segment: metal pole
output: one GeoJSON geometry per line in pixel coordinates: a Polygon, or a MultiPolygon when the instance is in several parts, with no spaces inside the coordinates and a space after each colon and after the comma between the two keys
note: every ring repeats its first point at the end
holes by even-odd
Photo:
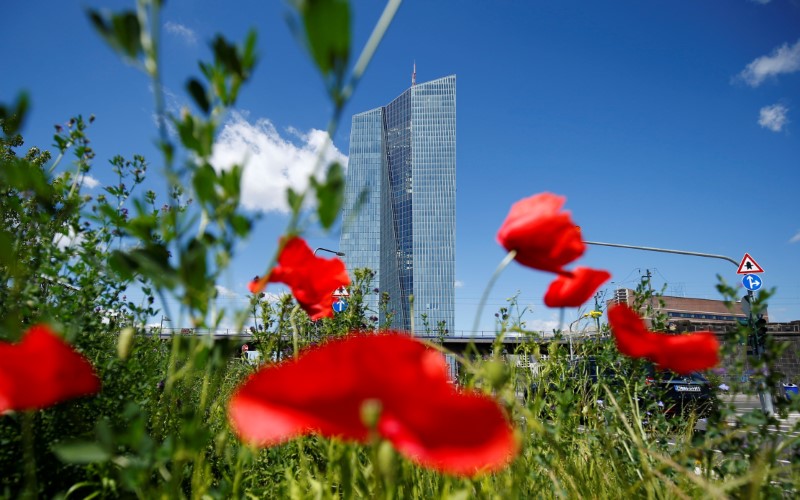
{"type": "MultiPolygon", "coordinates": [[[[762,411],[768,415],[774,415],[774,409],[771,394],[766,387],[766,385],[763,381],[759,383],[759,389],[758,393],[759,399],[762,409],[762,411]]],[[[754,336],[753,348],[759,360],[762,356],[764,351],[764,346],[759,343],[757,336],[754,336]]],[[[748,326],[753,330],[755,330],[755,323],[753,320],[752,308],[748,312],[748,326]]],[[[754,300],[754,294],[752,290],[748,290],[747,297],[749,298],[748,302],[752,304],[754,300]]]]}
{"type": "Polygon", "coordinates": [[[578,322],[582,319],[586,317],[586,313],[580,317],[569,324],[568,330],[569,338],[568,336],[569,343],[570,359],[572,362],[573,356],[573,351],[572,332],[572,328],[574,324],[578,322]]]}
{"type": "MultiPolygon", "coordinates": [[[[585,244],[621,248],[676,254],[702,257],[719,259],[728,261],[738,267],[740,263],[729,257],[722,255],[688,251],[631,245],[601,242],[584,241],[585,244]]],[[[762,390],[758,392],[762,408],[762,411],[768,415],[772,415],[774,411],[771,393],[767,390],[762,390]]],[[[756,354],[760,357],[763,348],[756,346],[756,354]]],[[[748,291],[748,295],[752,298],[752,291],[748,291]]],[[[750,323],[752,326],[752,312],[750,315],[750,323]]]]}
{"type": "Polygon", "coordinates": [[[314,253],[315,257],[318,251],[323,251],[328,252],[334,254],[338,256],[345,256],[345,253],[340,251],[332,250],[320,247],[319,247],[314,250],[313,255],[314,253]]]}
{"type": "Polygon", "coordinates": [[[738,267],[739,263],[731,258],[723,255],[712,254],[688,251],[668,249],[621,244],[600,242],[584,241],[585,244],[614,247],[649,251],[697,256],[725,260],[732,263],[738,267]]]}

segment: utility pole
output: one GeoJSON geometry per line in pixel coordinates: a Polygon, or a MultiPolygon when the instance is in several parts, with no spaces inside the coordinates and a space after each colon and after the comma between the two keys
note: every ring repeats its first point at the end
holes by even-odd
{"type": "Polygon", "coordinates": [[[594,300],[595,304],[593,312],[597,313],[592,315],[594,317],[596,324],[596,335],[599,336],[600,334],[600,319],[601,311],[599,302],[601,298],[601,292],[598,291],[594,296],[594,300]]]}
{"type": "Polygon", "coordinates": [[[648,289],[648,312],[651,316],[650,321],[650,326],[652,327],[654,323],[655,315],[655,309],[653,301],[653,297],[652,280],[651,282],[652,275],[649,269],[646,269],[646,273],[641,278],[642,285],[646,284],[648,289]]]}

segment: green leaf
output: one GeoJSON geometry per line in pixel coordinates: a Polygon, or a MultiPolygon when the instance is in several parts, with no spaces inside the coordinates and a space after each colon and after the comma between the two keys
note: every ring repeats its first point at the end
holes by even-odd
{"type": "Polygon", "coordinates": [[[0,230],[0,262],[8,263],[9,269],[12,275],[16,274],[18,266],[16,264],[17,260],[15,256],[14,245],[14,240],[9,233],[4,230],[0,230]]]}
{"type": "Polygon", "coordinates": [[[106,462],[110,459],[110,454],[99,444],[95,442],[75,441],[76,442],[61,443],[53,446],[52,450],[63,463],[82,464],[106,462]]]}
{"type": "Polygon", "coordinates": [[[230,223],[236,234],[241,237],[244,237],[248,235],[251,229],[252,225],[251,221],[246,217],[240,214],[235,214],[230,218],[230,223]]]}
{"type": "Polygon", "coordinates": [[[349,59],[350,45],[350,5],[346,0],[306,0],[295,3],[302,17],[309,49],[314,60],[323,75],[327,76],[330,72],[334,72],[339,83],[342,79],[349,59]]]}
{"type": "Polygon", "coordinates": [[[248,33],[243,50],[240,55],[243,74],[243,78],[248,78],[250,73],[255,66],[257,58],[255,48],[257,37],[256,31],[251,29],[248,33]]]}
{"type": "Polygon", "coordinates": [[[208,248],[214,244],[214,237],[207,233],[200,239],[193,239],[181,253],[180,272],[181,280],[186,290],[185,299],[188,305],[202,312],[206,311],[208,307],[208,300],[211,296],[210,290],[214,290],[213,285],[209,286],[207,256],[208,248]]]}
{"type": "Polygon", "coordinates": [[[15,104],[10,109],[0,104],[0,122],[3,134],[10,138],[16,134],[22,127],[29,105],[29,99],[27,94],[23,92],[19,95],[15,104]]]}
{"type": "Polygon", "coordinates": [[[311,180],[315,188],[318,204],[317,210],[320,222],[324,229],[328,229],[332,226],[341,208],[344,198],[345,177],[342,166],[338,163],[333,163],[330,167],[327,174],[327,178],[324,184],[320,184],[311,180]]]}
{"type": "Polygon", "coordinates": [[[109,258],[109,266],[125,280],[130,280],[139,274],[150,278],[154,283],[170,287],[174,286],[177,274],[169,262],[169,252],[163,244],[150,244],[143,248],[137,248],[127,252],[117,250],[113,252],[109,258]]]}
{"type": "Polygon", "coordinates": [[[237,75],[242,75],[242,68],[240,59],[235,46],[229,43],[221,35],[217,35],[212,43],[212,48],[217,62],[228,72],[237,75]]]}
{"type": "Polygon", "coordinates": [[[112,17],[112,21],[117,41],[120,47],[127,56],[133,59],[137,57],[142,50],[141,39],[141,30],[138,18],[135,13],[129,11],[112,17]]]}
{"type": "MultiPolygon", "coordinates": [[[[286,191],[287,201],[292,211],[298,211],[300,207],[301,200],[300,195],[295,192],[290,186],[286,191]]],[[[312,177],[312,181],[314,180],[312,177]]]]}
{"type": "Polygon", "coordinates": [[[202,204],[205,203],[215,203],[217,199],[215,187],[217,183],[217,175],[212,166],[208,164],[204,164],[194,172],[193,180],[193,184],[198,201],[202,204]]]}
{"type": "Polygon", "coordinates": [[[206,90],[202,83],[195,78],[191,78],[187,83],[186,88],[194,100],[197,105],[204,113],[208,114],[210,110],[210,104],[206,90]]]}
{"type": "Polygon", "coordinates": [[[135,59],[142,53],[143,49],[141,43],[141,27],[136,13],[132,11],[127,11],[117,14],[113,14],[101,13],[91,8],[88,13],[91,22],[97,31],[114,50],[131,59],[135,59]]]}

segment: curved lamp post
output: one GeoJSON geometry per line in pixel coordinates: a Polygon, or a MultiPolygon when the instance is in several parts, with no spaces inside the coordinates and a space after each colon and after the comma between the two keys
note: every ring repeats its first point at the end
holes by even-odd
{"type": "MultiPolygon", "coordinates": [[[[664,253],[668,253],[695,256],[720,259],[730,262],[738,268],[739,263],[730,257],[722,255],[697,252],[649,247],[622,244],[587,241],[583,240],[585,244],[649,251],[664,253]]],[[[763,413],[770,415],[774,414],[774,410],[771,393],[767,390],[760,390],[759,397],[763,413]]],[[[751,298],[747,301],[752,301],[753,291],[748,291],[747,296],[751,298]]],[[[752,313],[749,313],[750,325],[753,322],[752,313]]],[[[760,351],[757,355],[761,356],[760,351]]]]}
{"type": "Polygon", "coordinates": [[[320,247],[319,247],[314,250],[313,255],[314,253],[315,257],[318,251],[323,251],[334,254],[338,256],[345,256],[345,253],[343,252],[338,251],[320,247]]]}

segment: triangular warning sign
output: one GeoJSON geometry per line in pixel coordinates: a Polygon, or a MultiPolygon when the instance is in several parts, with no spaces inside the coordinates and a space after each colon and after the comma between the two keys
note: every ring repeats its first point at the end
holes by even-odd
{"type": "Polygon", "coordinates": [[[338,288],[332,293],[333,298],[334,297],[348,297],[351,295],[350,294],[346,287],[342,286],[338,288]]]}
{"type": "Polygon", "coordinates": [[[747,252],[743,257],[737,271],[737,274],[742,274],[763,273],[764,271],[747,252]]]}

